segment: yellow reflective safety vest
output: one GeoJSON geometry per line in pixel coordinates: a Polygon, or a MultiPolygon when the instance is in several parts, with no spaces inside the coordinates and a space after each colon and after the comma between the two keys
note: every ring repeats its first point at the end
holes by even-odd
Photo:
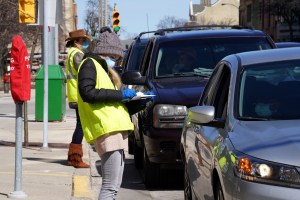
{"type": "Polygon", "coordinates": [[[77,76],[78,72],[77,71],[74,67],[73,58],[74,60],[74,55],[79,52],[80,53],[84,54],[81,50],[75,47],[71,47],[69,51],[68,52],[68,58],[66,64],[67,83],[67,92],[68,102],[77,102],[77,76]]]}
{"type": "MultiPolygon", "coordinates": [[[[78,106],[82,127],[86,141],[91,144],[93,143],[95,139],[105,134],[118,131],[130,131],[134,129],[133,123],[132,123],[126,106],[121,102],[106,102],[88,103],[83,101],[78,91],[78,106]]],[[[98,89],[104,88],[105,89],[116,89],[110,78],[107,73],[95,59],[89,58],[84,59],[79,67],[78,72],[80,71],[82,64],[87,59],[91,59],[93,62],[96,69],[96,84],[95,88],[98,89]]]]}

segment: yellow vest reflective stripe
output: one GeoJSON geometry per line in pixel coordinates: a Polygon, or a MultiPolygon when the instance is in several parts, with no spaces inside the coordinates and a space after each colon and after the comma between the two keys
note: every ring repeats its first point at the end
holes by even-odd
{"type": "Polygon", "coordinates": [[[83,52],[79,49],[74,47],[70,47],[72,48],[68,51],[68,58],[66,64],[67,85],[67,90],[68,102],[77,102],[77,71],[74,67],[73,58],[74,60],[74,55],[78,52],[83,54],[83,52]]]}
{"type": "MultiPolygon", "coordinates": [[[[133,130],[133,125],[132,123],[126,107],[122,102],[103,102],[91,103],[83,102],[83,101],[78,91],[78,108],[85,139],[89,143],[93,143],[95,139],[105,134],[117,131],[133,130]]],[[[108,75],[99,63],[95,60],[91,58],[86,58],[92,60],[95,66],[97,75],[96,78],[96,89],[102,89],[100,88],[111,89],[116,89],[108,75]]],[[[78,72],[82,66],[80,64],[78,72]]],[[[87,59],[84,59],[83,63],[87,59]]]]}

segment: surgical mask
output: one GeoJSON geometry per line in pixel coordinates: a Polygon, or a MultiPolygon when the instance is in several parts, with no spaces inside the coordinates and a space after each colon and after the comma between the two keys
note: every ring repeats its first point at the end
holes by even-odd
{"type": "Polygon", "coordinates": [[[83,50],[84,49],[87,49],[89,46],[89,42],[86,40],[85,40],[82,45],[83,50]]]}
{"type": "Polygon", "coordinates": [[[255,106],[255,111],[257,115],[263,117],[267,117],[272,115],[272,110],[271,112],[270,104],[266,104],[260,103],[255,106]]]}
{"type": "Polygon", "coordinates": [[[110,66],[111,68],[115,66],[115,61],[109,57],[108,57],[106,58],[105,59],[106,62],[109,68],[110,66]]]}

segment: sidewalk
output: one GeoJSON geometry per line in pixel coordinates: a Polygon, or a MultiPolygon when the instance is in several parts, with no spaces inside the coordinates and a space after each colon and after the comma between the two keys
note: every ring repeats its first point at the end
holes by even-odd
{"type": "MultiPolygon", "coordinates": [[[[35,122],[35,117],[32,113],[28,115],[28,139],[29,143],[28,147],[22,148],[22,174],[20,182],[22,191],[28,196],[21,199],[36,200],[77,200],[81,199],[88,200],[93,200],[98,198],[99,187],[92,187],[92,184],[96,186],[100,186],[101,178],[91,180],[94,177],[100,177],[95,166],[95,162],[98,158],[96,152],[93,151],[92,147],[83,140],[84,160],[91,165],[91,168],[83,169],[77,169],[67,165],[67,160],[68,147],[76,123],[75,112],[67,111],[64,121],[60,122],[48,122],[48,134],[47,143],[50,151],[46,151],[41,149],[43,145],[44,137],[43,128],[45,123],[41,122],[35,122]],[[92,183],[96,180],[99,183],[92,183]],[[94,160],[90,162],[90,157],[94,160]]],[[[0,171],[0,200],[7,199],[9,194],[14,191],[15,177],[15,113],[2,113],[0,108],[0,156],[1,160],[0,171]]],[[[12,107],[14,105],[10,94],[5,94],[0,90],[0,100],[12,101],[12,107]]],[[[34,95],[34,89],[31,95],[34,95]]],[[[24,130],[23,135],[24,138],[24,130]]]]}

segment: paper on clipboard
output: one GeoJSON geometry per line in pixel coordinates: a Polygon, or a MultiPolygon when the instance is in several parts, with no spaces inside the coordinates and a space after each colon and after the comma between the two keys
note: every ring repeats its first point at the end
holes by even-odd
{"type": "Polygon", "coordinates": [[[134,97],[130,100],[137,100],[149,98],[156,96],[154,95],[138,95],[134,97]]]}
{"type": "Polygon", "coordinates": [[[138,95],[134,97],[131,99],[124,99],[123,102],[125,102],[137,100],[145,99],[150,98],[156,96],[154,95],[147,95],[141,94],[143,95],[138,95]]]}

